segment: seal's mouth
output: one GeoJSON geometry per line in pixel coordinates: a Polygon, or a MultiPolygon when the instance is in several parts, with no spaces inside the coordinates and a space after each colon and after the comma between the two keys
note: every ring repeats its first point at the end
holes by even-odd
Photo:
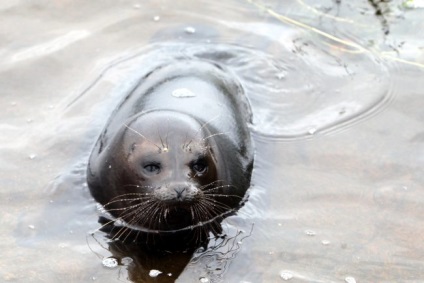
{"type": "Polygon", "coordinates": [[[174,207],[169,209],[169,211],[165,217],[166,227],[172,230],[173,230],[186,227],[194,224],[196,221],[193,216],[189,208],[185,207],[174,207]]]}

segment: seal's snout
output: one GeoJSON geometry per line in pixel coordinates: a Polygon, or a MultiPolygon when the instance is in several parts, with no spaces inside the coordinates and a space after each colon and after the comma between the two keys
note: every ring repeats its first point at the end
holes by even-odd
{"type": "Polygon", "coordinates": [[[185,183],[176,183],[170,184],[168,188],[172,201],[182,202],[187,201],[192,201],[198,193],[198,189],[192,184],[184,182],[185,183]]]}

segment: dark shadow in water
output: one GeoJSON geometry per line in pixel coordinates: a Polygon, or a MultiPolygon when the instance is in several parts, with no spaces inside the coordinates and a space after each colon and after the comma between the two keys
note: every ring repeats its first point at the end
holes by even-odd
{"type": "Polygon", "coordinates": [[[107,233],[108,237],[112,240],[109,244],[109,250],[120,265],[127,265],[128,271],[128,280],[139,283],[146,282],[174,282],[180,275],[190,261],[194,253],[200,248],[207,250],[209,239],[209,232],[212,232],[218,238],[222,233],[222,226],[217,222],[190,230],[186,230],[173,233],[168,232],[160,234],[146,233],[116,226],[107,218],[100,216],[99,221],[102,226],[101,231],[107,233]],[[131,258],[130,263],[126,264],[124,262],[126,258],[131,258]],[[158,275],[149,273],[156,271],[161,271],[158,275]]]}

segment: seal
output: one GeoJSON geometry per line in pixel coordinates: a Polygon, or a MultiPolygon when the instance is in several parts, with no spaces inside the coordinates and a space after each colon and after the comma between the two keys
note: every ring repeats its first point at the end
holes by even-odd
{"type": "Polygon", "coordinates": [[[155,233],[163,233],[190,230],[221,220],[237,210],[246,199],[245,195],[250,183],[253,161],[253,151],[248,125],[251,121],[251,110],[243,89],[233,73],[214,62],[186,59],[159,66],[144,76],[140,80],[115,110],[96,143],[90,157],[87,172],[87,182],[92,195],[107,211],[108,216],[124,227],[137,231],[155,233]]]}

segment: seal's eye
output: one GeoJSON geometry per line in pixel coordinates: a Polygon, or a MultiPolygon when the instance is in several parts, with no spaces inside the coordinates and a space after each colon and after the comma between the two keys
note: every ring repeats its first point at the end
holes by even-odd
{"type": "Polygon", "coordinates": [[[206,172],[208,167],[206,161],[202,160],[196,160],[192,165],[192,169],[197,173],[201,174],[206,172]]]}
{"type": "Polygon", "coordinates": [[[149,163],[145,165],[144,166],[143,168],[146,173],[151,174],[157,174],[159,173],[161,169],[160,164],[156,163],[149,163]]]}

